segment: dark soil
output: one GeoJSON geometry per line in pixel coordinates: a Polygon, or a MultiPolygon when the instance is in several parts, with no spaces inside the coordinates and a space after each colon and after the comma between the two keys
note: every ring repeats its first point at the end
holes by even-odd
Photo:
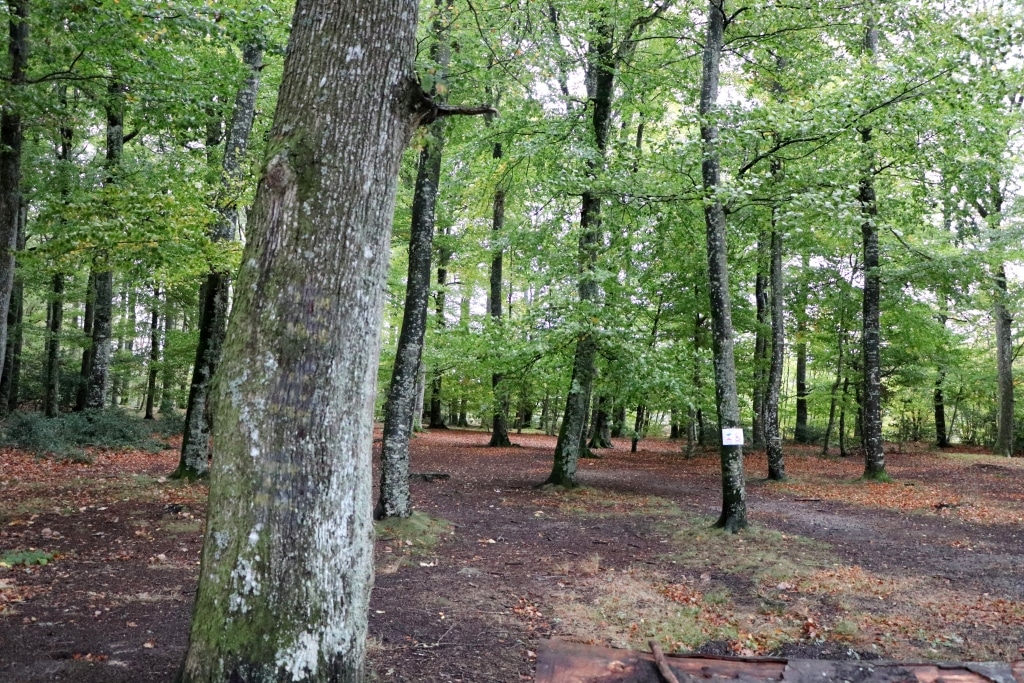
{"type": "MultiPolygon", "coordinates": [[[[450,478],[412,481],[416,509],[454,524],[435,546],[395,535],[377,538],[378,569],[370,616],[370,669],[379,681],[494,683],[532,680],[538,639],[552,636],[605,645],[643,647],[648,637],[661,638],[667,650],[700,649],[705,652],[839,658],[1017,659],[1024,639],[1024,462],[918,452],[889,457],[896,483],[869,489],[878,500],[865,498],[856,462],[827,461],[790,448],[791,484],[765,484],[764,456],[748,457],[751,531],[732,538],[706,530],[719,505],[717,458],[710,452],[685,461],[678,444],[650,439],[633,455],[626,440],[579,465],[583,491],[538,490],[550,470],[553,437],[513,435],[517,448],[491,449],[483,432],[451,430],[416,437],[413,446],[413,471],[450,474],[450,478]]],[[[205,489],[158,480],[177,464],[174,451],[155,455],[102,453],[93,465],[59,465],[14,452],[0,452],[0,552],[37,547],[56,556],[44,566],[0,568],[0,682],[171,682],[183,656],[201,546],[205,489]]]]}

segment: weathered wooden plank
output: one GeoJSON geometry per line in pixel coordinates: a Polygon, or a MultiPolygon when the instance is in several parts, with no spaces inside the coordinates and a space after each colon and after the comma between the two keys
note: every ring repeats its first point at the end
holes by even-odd
{"type": "MultiPolygon", "coordinates": [[[[821,683],[825,681],[856,683],[1024,683],[1024,662],[1006,663],[995,662],[977,663],[921,663],[854,660],[850,661],[807,660],[771,658],[743,658],[691,655],[665,656],[665,661],[680,683],[703,683],[728,680],[740,683],[767,683],[775,681],[786,683],[821,683]]],[[[650,653],[586,645],[557,640],[541,641],[535,683],[663,683],[665,679],[659,673],[654,656],[650,653]]]]}

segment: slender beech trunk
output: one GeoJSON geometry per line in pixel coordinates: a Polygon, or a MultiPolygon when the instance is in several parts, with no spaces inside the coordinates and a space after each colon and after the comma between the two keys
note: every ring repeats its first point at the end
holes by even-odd
{"type": "MultiPolygon", "coordinates": [[[[947,448],[949,444],[945,410],[944,384],[946,373],[945,369],[940,367],[937,371],[933,395],[933,411],[936,434],[936,445],[940,448],[947,448]]],[[[941,313],[937,318],[944,328],[947,323],[947,316],[941,313]]],[[[940,302],[944,302],[944,297],[940,302]]]]}
{"type": "Polygon", "coordinates": [[[179,683],[282,681],[361,683],[364,679],[368,603],[373,577],[371,494],[372,415],[380,344],[380,325],[397,174],[402,151],[418,119],[438,112],[423,100],[413,75],[417,5],[409,0],[297,0],[267,161],[257,190],[214,398],[216,455],[210,479],[209,514],[188,649],[179,683]]]}
{"type": "Polygon", "coordinates": [[[1015,451],[1014,438],[1014,393],[1012,364],[1013,360],[1012,321],[1006,302],[1009,301],[1005,265],[1001,262],[996,270],[995,285],[996,292],[994,309],[996,340],[998,388],[998,400],[997,439],[993,450],[995,454],[1012,457],[1015,451]]]}
{"type": "MultiPolygon", "coordinates": [[[[230,287],[230,272],[212,269],[203,284],[199,323],[199,336],[186,410],[184,430],[179,464],[171,478],[196,479],[208,475],[210,454],[209,439],[211,426],[208,405],[212,379],[219,363],[227,322],[230,287]]],[[[245,46],[242,53],[247,75],[236,94],[233,112],[227,135],[222,163],[222,187],[219,202],[219,218],[210,236],[212,241],[221,242],[233,239],[238,227],[238,211],[236,202],[243,176],[243,163],[254,119],[263,57],[262,46],[257,42],[245,46]]]]}
{"type": "MultiPolygon", "coordinates": [[[[418,374],[422,361],[430,291],[431,263],[446,122],[441,119],[428,126],[425,144],[420,154],[412,207],[405,305],[394,365],[387,396],[381,452],[380,494],[374,511],[374,518],[407,517],[412,513],[409,488],[409,447],[413,424],[418,374]]],[[[450,52],[445,6],[438,2],[433,28],[432,60],[436,67],[436,80],[443,86],[446,78],[450,52]]],[[[445,96],[435,87],[434,96],[443,101],[445,96]]]]}
{"type": "MultiPolygon", "coordinates": [[[[500,181],[494,190],[492,220],[492,259],[490,273],[489,313],[493,324],[501,329],[502,320],[503,249],[500,245],[505,222],[505,190],[500,181]]],[[[502,385],[503,375],[499,373],[492,373],[492,388],[494,403],[491,437],[488,445],[492,447],[508,447],[512,445],[508,432],[507,418],[509,410],[508,392],[502,385]]],[[[493,159],[501,159],[503,155],[502,143],[495,143],[493,150],[493,159]]]]}
{"type": "MultiPolygon", "coordinates": [[[[768,480],[784,480],[785,476],[781,431],[779,421],[779,408],[784,360],[785,333],[784,328],[784,288],[782,262],[783,250],[783,235],[777,224],[777,208],[773,207],[770,243],[770,288],[771,357],[764,403],[764,433],[766,445],[768,468],[768,480]]],[[[777,164],[773,164],[773,176],[781,170],[777,164]]]]}
{"type": "MultiPolygon", "coordinates": [[[[801,444],[808,443],[810,436],[808,432],[808,415],[807,398],[808,394],[807,379],[807,313],[808,295],[806,283],[801,282],[796,295],[796,308],[795,312],[796,330],[796,417],[794,433],[794,441],[801,444]]],[[[802,255],[802,273],[807,274],[809,265],[807,255],[802,255]]]]}
{"type": "MultiPolygon", "coordinates": [[[[552,471],[546,483],[575,488],[578,460],[585,446],[584,433],[588,406],[594,378],[596,352],[597,348],[593,330],[587,329],[577,339],[571,379],[561,426],[556,444],[552,471]]],[[[602,159],[606,151],[611,120],[611,107],[614,90],[615,61],[610,26],[600,22],[588,52],[588,93],[593,101],[591,124],[594,146],[602,159]]],[[[596,278],[597,253],[601,243],[601,215],[602,201],[600,195],[588,190],[583,193],[578,247],[580,270],[577,291],[582,308],[589,309],[598,305],[599,287],[596,278]]],[[[593,172],[597,169],[591,161],[589,170],[593,172]]]]}
{"type": "Polygon", "coordinates": [[[625,430],[626,408],[624,403],[618,400],[613,413],[614,414],[610,434],[612,438],[621,438],[625,430]]]}
{"type": "MultiPolygon", "coordinates": [[[[862,127],[859,131],[867,162],[860,179],[858,200],[864,220],[861,227],[864,259],[863,326],[862,340],[863,352],[862,442],[865,460],[864,478],[869,479],[887,479],[882,434],[880,353],[881,349],[880,308],[881,284],[877,219],[877,202],[874,181],[874,163],[871,145],[873,131],[871,127],[862,127]]],[[[878,29],[872,16],[868,21],[864,43],[866,51],[875,59],[878,52],[878,29]]]]}
{"type": "Polygon", "coordinates": [[[420,154],[412,208],[406,293],[401,329],[386,403],[381,452],[380,494],[374,512],[375,518],[408,517],[412,512],[409,489],[409,450],[417,393],[417,380],[421,366],[430,290],[432,248],[444,136],[444,119],[432,124],[428,129],[427,142],[420,154]]]}
{"type": "MultiPolygon", "coordinates": [[[[95,308],[94,303],[95,299],[96,273],[91,269],[88,279],[82,325],[82,331],[88,342],[83,351],[78,384],[76,395],[75,412],[83,411],[86,407],[88,380],[91,373],[92,358],[93,354],[91,341],[94,321],[95,308]]],[[[134,323],[132,327],[134,340],[134,323]]]]}
{"type": "Polygon", "coordinates": [[[173,366],[168,360],[167,355],[168,344],[172,333],[176,328],[177,322],[174,307],[165,290],[163,324],[162,347],[161,357],[163,361],[160,373],[160,388],[159,411],[162,416],[170,415],[175,410],[175,394],[173,366]]]}
{"type": "MultiPolygon", "coordinates": [[[[703,55],[702,78],[699,109],[703,155],[702,176],[704,190],[710,308],[711,312],[716,402],[720,430],[741,428],[737,393],[726,243],[726,214],[718,194],[720,186],[720,162],[718,150],[719,129],[715,119],[719,86],[719,65],[724,41],[725,15],[725,0],[709,0],[707,33],[703,55]]],[[[742,446],[721,443],[720,451],[723,502],[721,515],[714,526],[736,533],[747,526],[747,519],[742,446]]]]}
{"type": "MultiPolygon", "coordinates": [[[[89,374],[87,382],[85,408],[90,409],[102,409],[106,406],[111,356],[111,341],[113,310],[113,275],[108,262],[109,254],[99,252],[94,259],[94,316],[92,332],[92,349],[89,374]]],[[[107,127],[106,144],[106,182],[108,186],[116,183],[116,174],[123,153],[124,129],[125,85],[116,77],[111,79],[108,86],[106,107],[107,127]]]]}
{"type": "Polygon", "coordinates": [[[770,326],[769,322],[770,312],[769,295],[771,235],[762,229],[758,239],[756,252],[757,256],[757,270],[755,278],[755,298],[756,308],[754,357],[753,362],[753,411],[752,450],[761,450],[766,447],[765,434],[765,402],[767,390],[770,341],[770,326]]]}
{"type": "Polygon", "coordinates": [[[646,416],[646,406],[642,404],[639,404],[636,409],[636,415],[634,425],[633,435],[631,441],[631,453],[636,453],[640,439],[641,439],[646,416]]]}
{"type": "Polygon", "coordinates": [[[847,404],[847,400],[849,384],[849,378],[845,377],[843,381],[842,400],[841,399],[838,431],[839,429],[839,437],[840,457],[845,458],[849,456],[846,439],[847,433],[846,422],[847,404]]]}
{"type": "Polygon", "coordinates": [[[838,398],[838,391],[843,379],[844,350],[845,330],[845,321],[842,314],[838,322],[836,376],[830,392],[830,407],[828,420],[823,440],[822,451],[823,456],[829,456],[830,443],[835,421],[838,398]]]}
{"type": "Polygon", "coordinates": [[[46,417],[58,417],[60,410],[60,347],[63,317],[65,283],[63,274],[58,273],[53,275],[52,282],[52,291],[48,317],[43,409],[46,417]]]}
{"type": "Polygon", "coordinates": [[[160,350],[159,327],[160,317],[159,313],[160,295],[159,289],[154,286],[151,313],[147,386],[144,419],[154,420],[154,412],[160,350]]]}

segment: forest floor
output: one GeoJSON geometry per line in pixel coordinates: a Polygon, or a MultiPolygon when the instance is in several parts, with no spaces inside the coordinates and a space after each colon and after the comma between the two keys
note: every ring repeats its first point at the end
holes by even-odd
{"type": "MultiPolygon", "coordinates": [[[[450,478],[413,483],[416,517],[378,528],[376,581],[370,613],[370,668],[377,681],[509,683],[532,680],[539,638],[646,649],[647,639],[658,638],[667,652],[696,650],[713,654],[777,654],[803,658],[1005,661],[1024,658],[1024,461],[914,448],[887,454],[892,483],[859,483],[862,462],[817,457],[817,447],[787,447],[788,482],[767,483],[764,454],[747,454],[749,530],[733,537],[710,528],[720,504],[717,456],[710,450],[684,460],[679,443],[647,439],[633,455],[624,439],[598,459],[581,461],[579,490],[535,489],[550,471],[553,437],[513,434],[517,448],[489,449],[483,432],[452,430],[417,436],[413,444],[413,472],[450,474],[450,478]]],[[[61,463],[12,451],[0,451],[0,682],[171,682],[183,656],[198,571],[206,488],[165,481],[177,462],[175,450],[158,453],[96,453],[92,464],[61,463]]]]}

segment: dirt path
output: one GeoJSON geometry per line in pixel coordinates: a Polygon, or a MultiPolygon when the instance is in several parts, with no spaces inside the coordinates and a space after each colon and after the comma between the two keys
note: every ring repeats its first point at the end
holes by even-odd
{"type": "MultiPolygon", "coordinates": [[[[763,458],[750,457],[748,500],[754,529],[735,538],[708,529],[719,505],[717,462],[712,454],[685,461],[674,443],[649,441],[633,456],[626,442],[581,465],[582,491],[535,490],[549,472],[553,438],[519,435],[516,449],[487,449],[485,433],[452,431],[419,436],[413,444],[413,471],[450,473],[451,479],[412,484],[417,510],[453,523],[449,529],[415,523],[378,533],[378,572],[370,615],[371,665],[379,681],[531,681],[537,638],[552,636],[615,646],[641,646],[653,636],[668,650],[699,648],[709,652],[779,652],[801,656],[1014,660],[1024,639],[1024,578],[1021,536],[1024,532],[1024,462],[918,453],[890,456],[893,485],[852,484],[860,465],[796,454],[789,457],[790,484],[765,484],[763,458]]],[[[37,464],[19,454],[0,454],[1,550],[35,547],[57,555],[45,566],[0,568],[0,681],[171,681],[184,649],[201,539],[202,489],[173,486],[156,479],[173,467],[173,452],[154,456],[103,455],[92,467],[37,464]]]]}

